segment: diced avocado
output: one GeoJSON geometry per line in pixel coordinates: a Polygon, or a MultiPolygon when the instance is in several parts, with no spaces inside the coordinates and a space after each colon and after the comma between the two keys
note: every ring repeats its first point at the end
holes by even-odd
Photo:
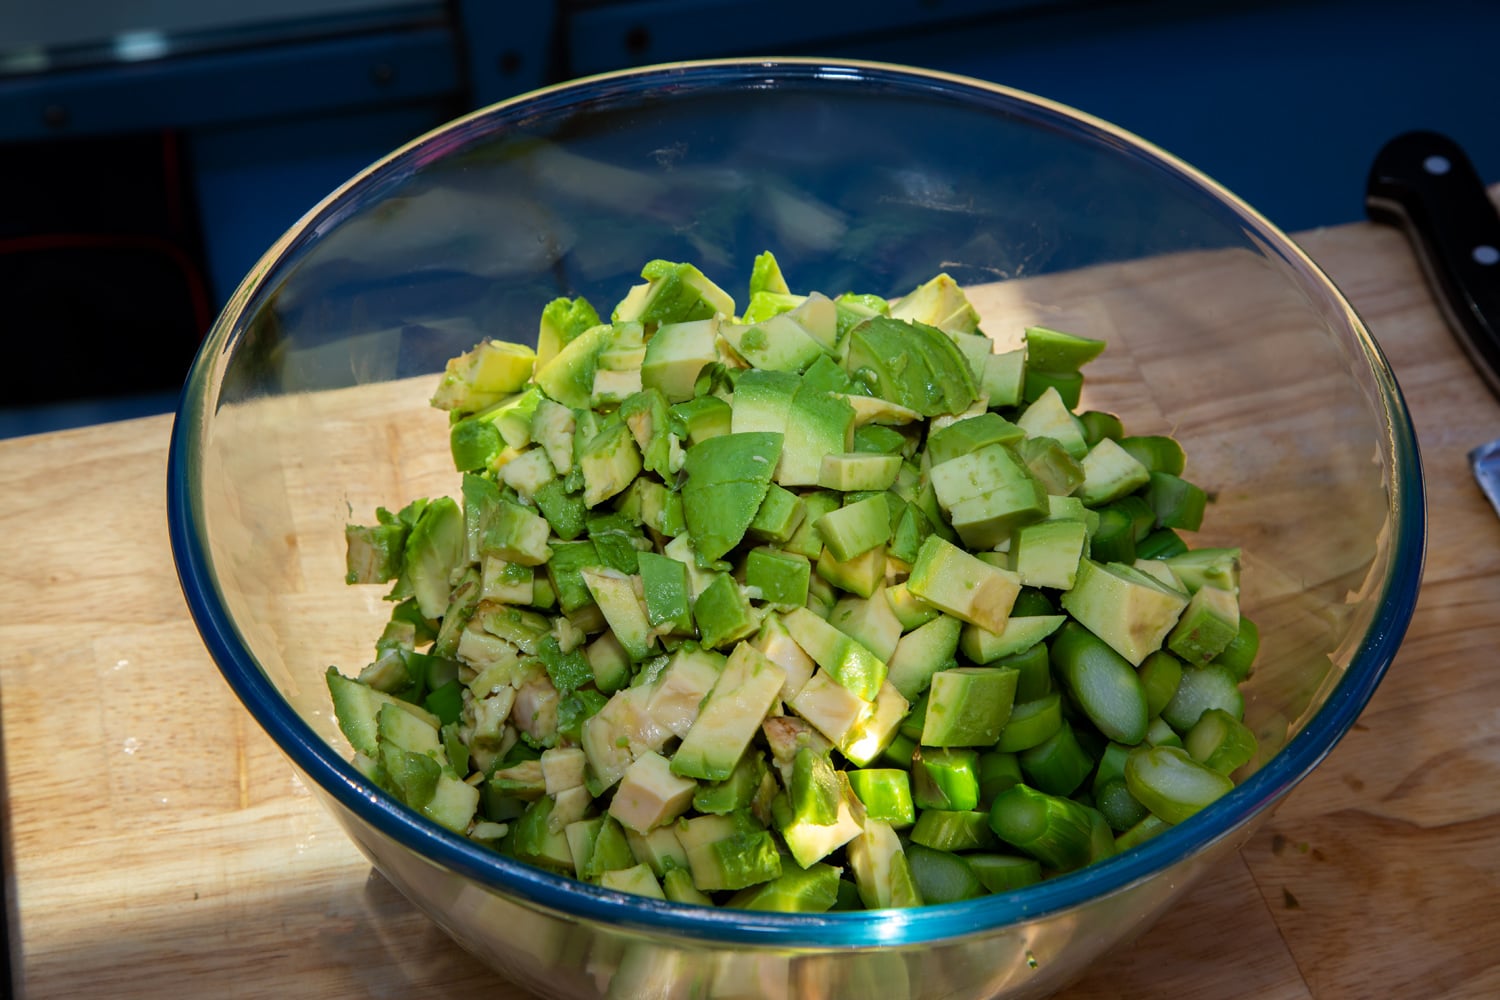
{"type": "Polygon", "coordinates": [[[789,707],[814,727],[835,745],[842,745],[872,704],[842,685],[825,670],[817,670],[788,703],[789,707]]]}
{"type": "Polygon", "coordinates": [[[716,577],[716,571],[700,567],[699,557],[691,539],[688,534],[684,533],[674,538],[661,549],[663,554],[683,564],[688,572],[690,598],[695,601],[702,592],[716,577]]]}
{"type": "MultiPolygon", "coordinates": [[[[863,805],[854,794],[844,773],[829,766],[828,770],[832,777],[832,815],[824,816],[815,811],[805,813],[797,811],[795,802],[789,802],[787,811],[778,823],[783,839],[798,865],[807,868],[852,840],[862,830],[864,814],[863,805]]],[[[814,751],[802,750],[799,758],[814,751]]]]}
{"type": "Polygon", "coordinates": [[[782,547],[785,551],[794,552],[815,561],[822,553],[824,545],[822,537],[816,526],[817,518],[840,507],[842,502],[841,495],[833,491],[813,490],[801,494],[804,510],[804,517],[792,536],[782,547]]]}
{"type": "Polygon", "coordinates": [[[1025,431],[1015,424],[994,412],[986,412],[975,417],[955,422],[929,435],[927,443],[927,453],[933,466],[970,454],[992,444],[1016,445],[1025,437],[1025,431]]]}
{"type": "Polygon", "coordinates": [[[894,426],[901,426],[914,423],[921,420],[923,415],[915,410],[880,397],[854,393],[844,393],[839,397],[850,406],[854,413],[853,427],[857,428],[869,425],[894,426]]]}
{"type": "Polygon", "coordinates": [[[611,324],[601,324],[586,329],[566,344],[547,362],[537,367],[534,379],[550,399],[570,408],[579,409],[589,407],[599,355],[614,339],[616,331],[611,324]]]}
{"type": "Polygon", "coordinates": [[[807,333],[791,312],[768,317],[753,323],[744,324],[725,322],[719,328],[719,335],[744,362],[757,369],[786,372],[801,372],[825,352],[822,345],[807,333]]]}
{"type": "Polygon", "coordinates": [[[1183,670],[1180,682],[1172,697],[1162,710],[1160,718],[1179,734],[1190,732],[1207,710],[1220,709],[1239,721],[1244,717],[1244,696],[1233,673],[1221,665],[1212,663],[1202,667],[1189,667],[1183,670]]]}
{"type": "Polygon", "coordinates": [[[832,909],[837,900],[840,869],[826,864],[816,863],[804,868],[784,868],[782,874],[774,879],[745,889],[731,897],[728,904],[732,908],[764,911],[822,913],[832,909]]]}
{"type": "Polygon", "coordinates": [[[717,781],[728,777],[779,694],[785,679],[783,670],[746,642],[734,647],[716,683],[704,701],[698,715],[672,759],[672,772],[680,776],[717,781]]]}
{"type": "Polygon", "coordinates": [[[1134,666],[1138,666],[1148,653],[1160,648],[1188,602],[1187,597],[1130,566],[1116,563],[1101,564],[1085,557],[1080,563],[1075,586],[1060,597],[1061,606],[1080,623],[1109,645],[1134,666]]]}
{"type": "Polygon", "coordinates": [[[1016,573],[990,565],[934,535],[924,541],[907,582],[910,593],[955,617],[998,633],[1003,631],[1021,585],[1016,573]]]}
{"type": "Polygon", "coordinates": [[[815,664],[790,635],[779,615],[771,614],[764,617],[759,631],[751,643],[770,660],[782,668],[786,676],[781,696],[784,701],[790,701],[813,674],[815,664]]]}
{"type": "Polygon", "coordinates": [[[888,680],[907,700],[915,700],[927,687],[934,672],[956,666],[955,656],[964,624],[957,618],[938,612],[934,617],[902,636],[888,662],[888,680]]]}
{"type": "Polygon", "coordinates": [[[1150,471],[1110,438],[1104,438],[1094,445],[1081,460],[1085,479],[1074,493],[1087,505],[1094,508],[1130,493],[1149,483],[1150,471]]]}
{"type": "Polygon", "coordinates": [[[720,321],[715,316],[698,320],[660,325],[647,343],[640,373],[643,388],[654,388],[661,392],[669,403],[679,403],[693,399],[695,383],[703,368],[719,360],[716,342],[720,321]]]}
{"type": "Polygon", "coordinates": [[[699,784],[692,801],[692,807],[700,813],[724,815],[751,808],[753,803],[766,789],[765,783],[768,779],[774,789],[775,781],[771,778],[763,755],[755,750],[742,756],[731,775],[723,781],[699,784]]]}
{"type": "Polygon", "coordinates": [[[647,703],[647,710],[655,724],[680,737],[686,734],[696,720],[703,700],[712,689],[725,665],[725,655],[689,643],[677,649],[655,683],[647,703]]]}
{"type": "Polygon", "coordinates": [[[535,368],[539,369],[548,363],[564,346],[586,330],[598,325],[600,320],[595,309],[584,297],[580,296],[575,299],[559,298],[552,300],[542,311],[538,332],[535,368]]]}
{"type": "Polygon", "coordinates": [[[940,611],[911,593],[905,580],[888,586],[884,592],[904,630],[914,629],[936,617],[940,611]]]}
{"type": "Polygon", "coordinates": [[[1200,666],[1209,662],[1219,655],[1239,633],[1239,617],[1238,598],[1232,592],[1211,586],[1202,586],[1194,593],[1175,626],[1165,639],[1166,647],[1187,662],[1200,666]]]}
{"type": "Polygon", "coordinates": [[[746,533],[756,540],[778,543],[786,543],[801,524],[807,509],[798,495],[774,483],[769,488],[746,533]]]}
{"type": "Polygon", "coordinates": [[[909,827],[915,820],[916,816],[908,771],[896,768],[860,768],[847,772],[851,787],[866,809],[866,830],[872,820],[885,823],[895,828],[909,827]]]}
{"type": "Polygon", "coordinates": [[[520,504],[502,500],[494,506],[483,534],[479,549],[482,556],[495,556],[525,566],[541,565],[551,559],[551,549],[547,542],[551,531],[548,522],[531,509],[520,504]]]}
{"type": "Polygon", "coordinates": [[[754,634],[759,625],[758,615],[739,584],[728,573],[718,573],[693,602],[693,618],[702,643],[709,648],[723,648],[754,634]]]}
{"type": "Polygon", "coordinates": [[[1237,594],[1239,589],[1240,553],[1239,548],[1200,548],[1175,556],[1169,557],[1165,561],[1191,595],[1204,586],[1211,586],[1237,594]]]}
{"type": "Polygon", "coordinates": [[[702,396],[671,406],[672,419],[681,424],[683,434],[689,444],[695,444],[708,438],[729,434],[732,430],[732,412],[730,404],[715,396],[702,396]]]}
{"type": "Polygon", "coordinates": [[[1024,586],[1067,590],[1072,588],[1087,542],[1087,529],[1081,521],[1063,520],[1047,520],[1020,527],[1016,532],[1012,548],[1015,569],[1024,586]]]}
{"type": "Polygon", "coordinates": [[[976,625],[968,624],[963,627],[959,645],[965,656],[976,664],[987,665],[1026,650],[1050,636],[1067,618],[1062,615],[1017,616],[1012,614],[1002,632],[995,633],[976,625]]]}
{"type": "Polygon", "coordinates": [[[954,340],[968,361],[977,378],[981,394],[987,398],[987,405],[992,408],[1013,406],[1022,402],[1027,370],[1024,348],[998,353],[994,352],[995,344],[986,335],[955,335],[954,340]]]}
{"type": "Polygon", "coordinates": [[[891,303],[889,315],[894,318],[924,323],[950,334],[974,334],[979,328],[979,317],[960,286],[947,273],[940,273],[907,294],[891,303]]]}
{"type": "Polygon", "coordinates": [[[372,758],[378,753],[378,718],[384,707],[390,705],[411,715],[436,733],[439,723],[437,719],[420,707],[394,698],[356,680],[342,676],[335,667],[329,667],[325,674],[339,727],[356,751],[372,758]]]}
{"type": "Polygon", "coordinates": [[[802,382],[794,373],[753,369],[741,373],[735,384],[732,404],[731,433],[771,433],[783,435],[787,429],[793,399],[802,382]]]}
{"type": "Polygon", "coordinates": [[[1016,422],[1029,437],[1047,437],[1058,441],[1070,456],[1080,460],[1090,451],[1084,436],[1082,426],[1078,419],[1069,409],[1056,389],[1050,387],[1028,406],[1016,422]]]}
{"type": "Polygon", "coordinates": [[[764,251],[756,256],[753,263],[748,289],[751,300],[758,292],[767,292],[783,294],[789,294],[790,290],[779,266],[777,259],[771,251],[764,251]]]}
{"type": "Polygon", "coordinates": [[[630,396],[643,390],[639,370],[632,368],[618,369],[611,366],[610,350],[606,349],[600,355],[589,399],[590,405],[597,410],[617,406],[630,396]]]}
{"type": "Polygon", "coordinates": [[[1201,526],[1207,501],[1206,493],[1202,488],[1173,474],[1152,471],[1144,496],[1155,514],[1155,526],[1162,528],[1197,531],[1201,526]]]}
{"type": "Polygon", "coordinates": [[[936,672],[932,677],[921,737],[921,745],[936,747],[989,746],[997,741],[1009,718],[1014,701],[1018,672],[1008,667],[960,667],[936,672]]]}
{"type": "Polygon", "coordinates": [[[831,511],[819,517],[815,524],[825,545],[836,560],[847,561],[888,541],[890,534],[889,511],[884,496],[877,494],[831,511]]]}
{"type": "Polygon", "coordinates": [[[638,863],[644,864],[659,878],[672,868],[687,869],[686,853],[677,837],[674,826],[660,826],[646,833],[639,833],[626,828],[625,836],[633,856],[638,863]]]}
{"type": "Polygon", "coordinates": [[[470,351],[448,360],[445,372],[431,401],[433,407],[461,414],[476,412],[502,397],[519,391],[531,376],[536,359],[535,351],[525,345],[486,339],[470,351]]]}
{"type": "Polygon", "coordinates": [[[758,593],[758,599],[775,606],[795,608],[806,604],[812,567],[805,556],[765,547],[757,547],[747,554],[745,564],[745,580],[747,588],[752,588],[752,596],[758,593]]]}
{"type": "Polygon", "coordinates": [[[696,781],[673,774],[669,760],[656,753],[648,752],[637,757],[622,776],[609,806],[609,813],[628,830],[644,833],[673,821],[689,808],[698,785],[696,781]]]}
{"type": "Polygon", "coordinates": [[[1025,372],[1022,391],[1022,401],[1029,403],[1034,402],[1049,390],[1056,391],[1066,409],[1074,410],[1080,405],[1084,376],[1079,372],[1044,372],[1028,365],[1025,372]]]}
{"type": "Polygon", "coordinates": [[[1050,496],[1069,496],[1082,483],[1084,476],[1081,463],[1067,453],[1061,444],[1049,437],[1028,437],[1019,445],[1019,453],[1027,468],[1042,485],[1050,496]]]}
{"type": "Polygon", "coordinates": [[[846,369],[868,380],[876,395],[930,417],[961,412],[978,398],[978,386],[968,362],[947,335],[930,325],[877,316],[866,320],[849,332],[846,369]]]}
{"type": "Polygon", "coordinates": [[[696,267],[687,263],[654,260],[647,263],[640,274],[648,284],[633,287],[624,300],[616,306],[612,316],[615,321],[636,321],[646,324],[677,323],[712,317],[717,314],[732,316],[735,312],[733,298],[711,281],[696,267]]]}
{"type": "Polygon", "coordinates": [[[521,816],[512,823],[507,841],[508,850],[519,860],[551,869],[569,870],[573,868],[572,850],[562,829],[552,830],[548,821],[555,806],[554,799],[545,796],[529,804],[521,816]]]}
{"type": "Polygon", "coordinates": [[[480,595],[482,599],[504,603],[522,605],[532,605],[535,594],[535,568],[508,561],[497,556],[487,556],[482,558],[481,588],[480,595]]]}
{"type": "Polygon", "coordinates": [[[887,490],[894,484],[902,464],[900,455],[851,452],[824,454],[819,470],[817,484],[825,488],[846,492],[887,490]]]}
{"type": "Polygon", "coordinates": [[[653,552],[640,552],[637,557],[647,618],[653,632],[658,635],[692,635],[694,630],[687,570],[685,565],[669,557],[653,552]]]}
{"type": "Polygon", "coordinates": [[[885,580],[887,569],[887,550],[883,544],[870,549],[848,560],[837,560],[830,548],[824,547],[813,568],[818,577],[834,586],[862,597],[870,597],[885,580]]]}
{"type": "Polygon", "coordinates": [[[636,661],[644,660],[656,646],[656,638],[649,620],[646,606],[638,589],[640,578],[603,567],[584,567],[580,574],[591,595],[600,608],[612,632],[630,658],[636,661]]]}
{"type": "Polygon", "coordinates": [[[1076,372],[1084,365],[1098,357],[1106,345],[1104,341],[1080,336],[1043,327],[1027,327],[1024,332],[1027,360],[1028,366],[1040,371],[1057,373],[1076,372]]]}
{"type": "Polygon", "coordinates": [[[911,844],[946,851],[967,853],[976,850],[991,850],[999,847],[999,841],[988,823],[988,813],[976,810],[952,810],[926,809],[921,812],[909,835],[911,844]]]}
{"type": "Polygon", "coordinates": [[[599,883],[602,888],[663,900],[666,898],[659,882],[648,866],[641,864],[626,869],[606,871],[600,875],[599,883]]]}
{"type": "Polygon", "coordinates": [[[702,816],[680,822],[675,829],[687,856],[695,887],[702,892],[740,889],[776,878],[782,873],[781,859],[770,831],[747,821],[741,814],[736,816],[702,816]]]}
{"type": "MultiPolygon", "coordinates": [[[[843,397],[800,382],[780,413],[785,439],[781,461],[776,477],[781,486],[815,486],[821,481],[823,458],[829,454],[846,452],[851,445],[851,437],[855,419],[855,410],[843,397]]],[[[741,390],[737,387],[735,400],[736,415],[742,402],[741,390]]],[[[736,425],[740,422],[737,414],[736,425]]]]}
{"type": "Polygon", "coordinates": [[[634,758],[647,750],[658,751],[672,734],[669,730],[657,723],[648,709],[651,692],[649,687],[628,687],[615,693],[602,709],[585,721],[582,727],[580,743],[588,758],[591,790],[598,794],[611,787],[621,778],[634,758]]]}
{"type": "Polygon", "coordinates": [[[637,390],[620,402],[619,415],[630,430],[640,452],[643,468],[665,479],[670,479],[675,472],[670,467],[670,420],[666,397],[654,388],[637,390]]]}
{"type": "Polygon", "coordinates": [[[642,471],[642,457],[631,430],[621,418],[608,419],[584,447],[579,457],[584,486],[583,497],[585,505],[591,508],[625,490],[642,471]]]}
{"type": "Polygon", "coordinates": [[[595,545],[591,540],[583,539],[578,541],[558,542],[551,545],[552,557],[546,564],[546,570],[556,593],[560,609],[565,613],[571,613],[593,602],[593,597],[582,577],[582,568],[602,566],[595,545]]]}
{"type": "Polygon", "coordinates": [[[873,701],[885,680],[887,671],[885,662],[859,642],[805,608],[798,608],[784,615],[783,621],[790,635],[828,675],[864,701],[873,701]]]}
{"type": "Polygon", "coordinates": [[[898,736],[899,729],[910,709],[910,702],[888,682],[882,685],[873,702],[866,707],[838,745],[839,749],[850,762],[859,767],[866,766],[881,756],[898,736]]]}
{"type": "Polygon", "coordinates": [[[346,584],[384,583],[394,579],[401,573],[405,543],[409,529],[405,524],[395,523],[370,526],[346,525],[346,584]]]}
{"type": "Polygon", "coordinates": [[[450,601],[452,588],[449,577],[464,557],[466,541],[465,519],[459,505],[449,497],[438,497],[428,504],[412,528],[406,540],[403,561],[403,574],[410,584],[423,616],[429,619],[439,618],[445,611],[450,601]]]}
{"type": "Polygon", "coordinates": [[[700,563],[710,563],[720,559],[741,541],[764,498],[780,457],[782,435],[765,432],[746,432],[710,438],[694,444],[687,450],[684,467],[686,478],[681,490],[687,528],[700,563]]]}
{"type": "Polygon", "coordinates": [[[932,467],[930,481],[939,504],[949,512],[949,521],[968,546],[974,549],[991,549],[1005,540],[1016,527],[1045,518],[1048,512],[1047,494],[1041,483],[1031,474],[1014,451],[1005,445],[992,444],[932,467]]]}
{"type": "Polygon", "coordinates": [[[887,661],[894,654],[902,633],[901,625],[881,587],[868,598],[850,597],[839,598],[827,622],[857,641],[882,661],[887,661]]]}
{"type": "Polygon", "coordinates": [[[1184,472],[1185,458],[1181,444],[1172,437],[1163,435],[1136,435],[1118,437],[1120,446],[1149,470],[1180,476],[1184,472]]]}
{"type": "Polygon", "coordinates": [[[876,908],[920,906],[924,901],[917,887],[900,840],[889,822],[873,816],[867,816],[861,833],[848,843],[847,856],[857,884],[860,898],[867,908],[876,908]]]}
{"type": "Polygon", "coordinates": [[[908,436],[891,427],[872,423],[856,427],[853,436],[853,451],[861,453],[886,454],[900,456],[909,449],[912,442],[908,436]]]}

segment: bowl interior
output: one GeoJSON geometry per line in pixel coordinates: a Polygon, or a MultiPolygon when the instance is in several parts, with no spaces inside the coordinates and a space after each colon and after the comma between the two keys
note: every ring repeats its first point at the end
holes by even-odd
{"type": "Polygon", "coordinates": [[[422,138],[350,181],[274,246],[233,297],[191,375],[174,443],[174,535],[190,601],[225,675],[298,765],[350,808],[368,810],[392,833],[494,883],[513,878],[513,868],[377,802],[354,782],[321,676],[331,662],[352,674],[366,663],[388,611],[381,589],[344,586],[342,526],[418,496],[456,493],[443,415],[427,406],[435,371],[484,335],[534,344],[540,307],[555,296],[584,294],[605,314],[652,257],[693,261],[743,303],[752,256],[773,249],[794,289],[898,295],[940,270],[966,285],[991,337],[1008,343],[1034,322],[1108,340],[1108,351],[1088,369],[1083,407],[1118,412],[1130,433],[1173,433],[1186,447],[1189,475],[1215,499],[1193,544],[1243,547],[1243,607],[1261,628],[1263,646],[1245,712],[1264,749],[1251,778],[1213,808],[1137,851],[1019,897],[965,903],[964,920],[996,923],[1078,902],[1158,871],[1249,820],[1309,770],[1353,721],[1394,653],[1415,600],[1423,527],[1415,443],[1391,375],[1367,333],[1334,289],[1282,235],[1207,179],[1116,129],[1051,104],[977,82],[859,63],[708,63],[621,74],[495,106],[422,138]]]}

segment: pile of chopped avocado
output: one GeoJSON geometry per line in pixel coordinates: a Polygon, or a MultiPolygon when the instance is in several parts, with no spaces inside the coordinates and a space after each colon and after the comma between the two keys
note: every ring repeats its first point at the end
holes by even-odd
{"type": "Polygon", "coordinates": [[[1078,410],[1083,367],[1104,343],[1043,327],[1026,329],[1023,349],[997,354],[960,286],[943,273],[900,298],[791,292],[773,255],[755,259],[745,310],[694,265],[653,260],[604,322],[584,299],[557,299],[542,311],[537,349],[489,341],[449,363],[431,402],[450,414],[450,451],[462,478],[459,496],[424,499],[346,530],[349,584],[393,584],[391,618],[358,678],[326,672],[336,716],[364,776],[434,822],[529,863],[618,890],[687,903],[802,912],[921,905],[1010,890],[1086,865],[1149,838],[1222,796],[1257,751],[1238,686],[1252,670],[1259,633],[1238,607],[1239,550],[1189,547],[1179,533],[1200,527],[1207,494],[1184,477],[1183,450],[1168,436],[1128,436],[1115,415],[1078,410]]]}

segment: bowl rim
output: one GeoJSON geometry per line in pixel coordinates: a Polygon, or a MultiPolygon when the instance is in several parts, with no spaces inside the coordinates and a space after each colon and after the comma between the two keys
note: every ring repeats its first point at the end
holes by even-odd
{"type": "Polygon", "coordinates": [[[1309,774],[1351,727],[1390,666],[1414,612],[1425,554],[1426,519],[1421,464],[1414,428],[1392,369],[1363,322],[1324,272],[1290,238],[1243,201],[1197,169],[1118,126],[1057,102],[1007,86],[960,75],[885,62],[809,57],[707,59],[659,64],[587,76],[508,98],[451,120],[385,155],[335,189],[270,247],[237,288],[206,337],[183,387],[169,445],[167,479],[169,536],[181,588],[206,647],[240,701],[294,765],[342,808],[406,849],[486,888],[560,915],[707,943],[847,950],[922,945],[980,934],[1073,909],[1127,889],[1239,833],[1309,774]],[[1390,452],[1391,532],[1389,559],[1376,616],[1320,710],[1262,768],[1201,813],[1127,852],[1032,886],[964,901],[913,908],[809,914],[766,913],[670,903],[607,890],[513,860],[432,823],[376,789],[292,710],[260,669],[225,608],[205,541],[203,499],[192,490],[211,413],[210,387],[239,321],[284,255],[309,233],[338,222],[341,202],[354,188],[377,181],[434,141],[484,119],[561,106],[591,93],[646,90],[719,77],[742,82],[760,77],[786,83],[824,79],[869,80],[947,94],[963,93],[1064,120],[1149,161],[1223,204],[1252,239],[1295,271],[1329,316],[1340,320],[1369,366],[1390,452]]]}

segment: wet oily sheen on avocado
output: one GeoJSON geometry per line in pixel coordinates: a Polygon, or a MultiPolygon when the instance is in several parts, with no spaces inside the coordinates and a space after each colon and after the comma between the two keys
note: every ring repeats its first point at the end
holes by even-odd
{"type": "Polygon", "coordinates": [[[755,259],[744,306],[693,264],[653,260],[605,318],[585,299],[557,299],[542,310],[536,350],[488,341],[449,362],[431,402],[447,412],[458,496],[423,499],[346,530],[348,583],[390,585],[391,617],[357,678],[328,668],[330,697],[360,773],[433,822],[522,861],[612,889],[681,903],[792,911],[913,906],[1017,889],[1122,851],[1213,803],[1260,754],[1238,687],[1253,666],[1260,634],[1239,609],[1239,550],[1190,547],[1181,535],[1203,521],[1208,493],[1184,477],[1183,450],[1166,436],[1128,436],[1118,416],[1080,409],[1081,367],[1104,350],[1100,341],[1044,328],[1026,329],[1024,349],[996,354],[963,290],[943,273],[904,295],[794,293],[769,252],[755,259]]]}

